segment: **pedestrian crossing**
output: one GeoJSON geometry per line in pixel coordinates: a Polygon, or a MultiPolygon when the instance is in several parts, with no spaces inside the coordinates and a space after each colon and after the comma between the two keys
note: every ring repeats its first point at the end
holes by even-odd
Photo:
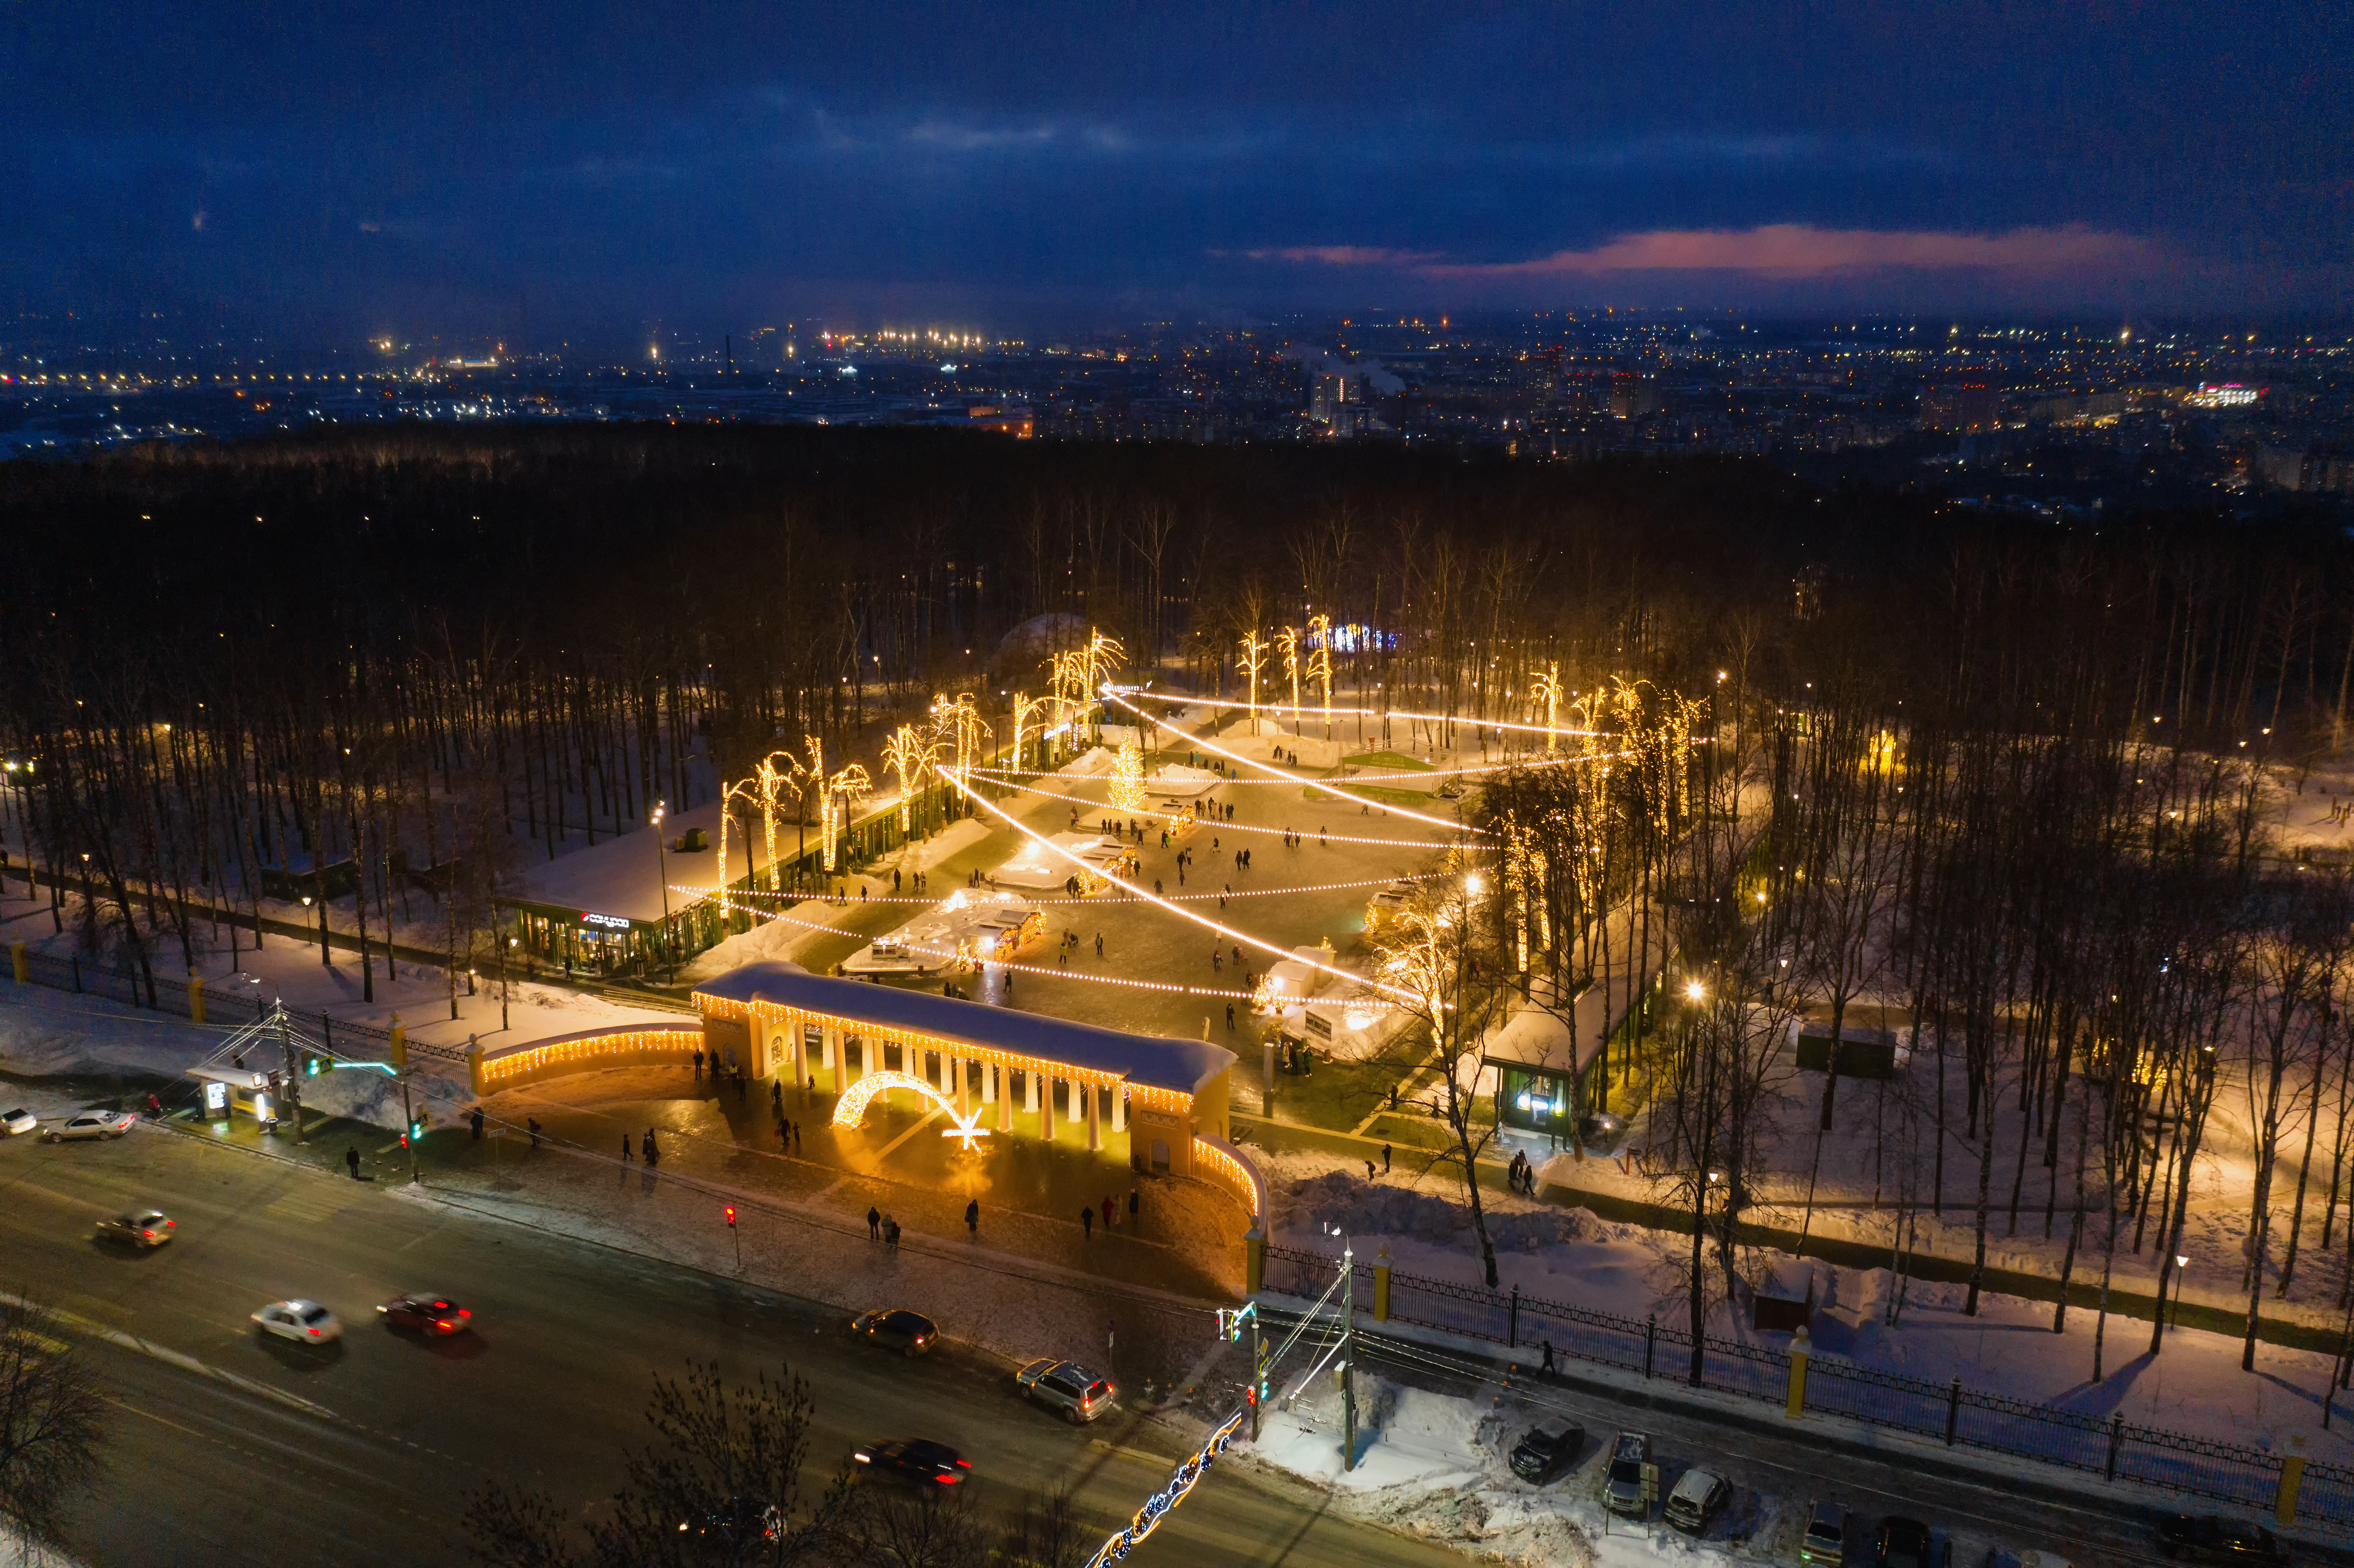
{"type": "Polygon", "coordinates": [[[275,1217],[308,1223],[319,1223],[336,1217],[353,1200],[352,1195],[323,1183],[303,1182],[262,1206],[262,1213],[275,1217]]]}

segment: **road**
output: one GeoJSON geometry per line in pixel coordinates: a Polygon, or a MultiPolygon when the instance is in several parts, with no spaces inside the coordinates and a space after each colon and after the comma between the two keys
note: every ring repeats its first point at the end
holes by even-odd
{"type": "MultiPolygon", "coordinates": [[[[1015,1501],[1026,1488],[1075,1484],[1084,1515],[1109,1529],[1165,1480],[1176,1451],[1167,1437],[1122,1415],[1075,1429],[1015,1399],[1002,1364],[956,1349],[913,1362],[852,1342],[837,1310],[483,1219],[144,1127],[117,1143],[48,1146],[25,1137],[0,1146],[0,1287],[200,1363],[200,1371],[84,1334],[113,1389],[108,1476],[79,1512],[77,1546],[94,1568],[151,1564],[425,1564],[468,1562],[460,1523],[469,1489],[486,1475],[544,1489],[567,1511],[593,1510],[619,1481],[621,1452],[642,1440],[650,1379],[701,1359],[741,1379],[786,1359],[811,1383],[817,1412],[812,1468],[824,1473],[858,1440],[916,1434],[951,1442],[972,1459],[982,1497],[1015,1501]],[[417,1287],[447,1291],[476,1310],[477,1331],[431,1347],[379,1328],[372,1304],[417,1287]],[[258,1339],[246,1315],[268,1299],[313,1296],[346,1319],[346,1340],[324,1353],[258,1339]],[[174,1243],[141,1255],[94,1242],[91,1226],[102,1215],[151,1201],[179,1221],[174,1243]]],[[[1151,1563],[1425,1565],[1461,1562],[1447,1551],[1321,1514],[1320,1497],[1229,1467],[1214,1472],[1129,1561],[1151,1563]]]]}

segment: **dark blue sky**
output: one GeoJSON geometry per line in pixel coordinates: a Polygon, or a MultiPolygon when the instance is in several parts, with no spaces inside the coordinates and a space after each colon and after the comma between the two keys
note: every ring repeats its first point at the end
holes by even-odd
{"type": "Polygon", "coordinates": [[[92,6],[0,0],[0,300],[16,308],[232,310],[339,331],[497,331],[605,342],[800,319],[960,323],[1013,331],[1163,314],[1235,316],[1302,306],[1454,308],[1644,302],[1752,308],[2341,313],[2354,275],[2354,11],[2342,4],[1731,5],[1131,7],[408,5],[92,6]]]}

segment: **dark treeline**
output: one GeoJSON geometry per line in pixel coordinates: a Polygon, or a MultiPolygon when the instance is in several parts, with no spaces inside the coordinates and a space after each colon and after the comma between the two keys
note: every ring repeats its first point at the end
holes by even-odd
{"type": "MultiPolygon", "coordinates": [[[[365,945],[431,921],[458,967],[518,866],[707,800],[779,745],[817,736],[832,758],[872,757],[879,728],[961,688],[1002,716],[1015,690],[1043,688],[1042,654],[1097,627],[1119,638],[1139,676],[1239,696],[1238,640],[1330,618],[1331,639],[1331,703],[1416,708],[1456,745],[1502,739],[1479,726],[1570,713],[1623,680],[1712,699],[1725,724],[1799,703],[1816,674],[1867,666],[1888,702],[1935,691],[1939,723],[2226,746],[2264,726],[2275,751],[2338,742],[2354,663],[2346,539],[2287,525],[2253,535],[2188,518],[2061,527],[1962,515],[1914,496],[1814,491],[1762,463],[1542,465],[1398,450],[1019,443],[948,432],[568,426],[337,432],[237,445],[148,447],[71,465],[0,465],[10,655],[0,673],[0,733],[18,762],[19,847],[69,885],[55,906],[149,979],[159,943],[192,963],[191,904],[254,908],[264,895],[348,902],[365,945]]],[[[1288,701],[1292,687],[1270,658],[1260,695],[1288,701]]]]}

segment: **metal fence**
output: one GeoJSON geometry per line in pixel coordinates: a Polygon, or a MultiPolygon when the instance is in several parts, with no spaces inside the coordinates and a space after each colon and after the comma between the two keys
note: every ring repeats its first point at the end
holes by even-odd
{"type": "MultiPolygon", "coordinates": [[[[74,955],[63,959],[28,949],[24,955],[29,982],[193,1020],[195,990],[185,980],[157,976],[151,982],[128,965],[106,965],[74,955]]],[[[324,1012],[313,1015],[289,1011],[289,1021],[334,1055],[389,1057],[390,1030],[353,1020],[336,1020],[324,1012]]],[[[281,1000],[259,985],[201,988],[207,1024],[239,1026],[266,1020],[281,1000]]],[[[468,1055],[462,1047],[429,1044],[408,1038],[405,1046],[413,1054],[462,1064],[468,1055]]],[[[0,954],[0,978],[14,978],[9,955],[0,954]]]]}
{"type": "MultiPolygon", "coordinates": [[[[2103,1417],[1967,1388],[1958,1378],[1945,1384],[1815,1355],[1809,1358],[1803,1408],[1943,1441],[2199,1498],[2270,1511],[2280,1495],[2284,1455],[2265,1449],[2129,1423],[2120,1413],[2103,1417]]],[[[1555,1355],[1784,1406],[1787,1399],[1791,1361],[1786,1351],[1706,1334],[1696,1374],[1689,1330],[1523,1295],[1516,1287],[1502,1291],[1391,1272],[1387,1320],[1435,1329],[1525,1351],[1549,1345],[1555,1355]]],[[[2302,1523],[2339,1531],[2354,1530],[2354,1467],[2310,1460],[2297,1489],[2296,1518],[2302,1523]]],[[[1334,1278],[1338,1257],[1269,1245],[1265,1250],[1267,1288],[1313,1299],[1334,1278]]],[[[1373,1300],[1374,1265],[1358,1259],[1357,1301],[1373,1300]]]]}

